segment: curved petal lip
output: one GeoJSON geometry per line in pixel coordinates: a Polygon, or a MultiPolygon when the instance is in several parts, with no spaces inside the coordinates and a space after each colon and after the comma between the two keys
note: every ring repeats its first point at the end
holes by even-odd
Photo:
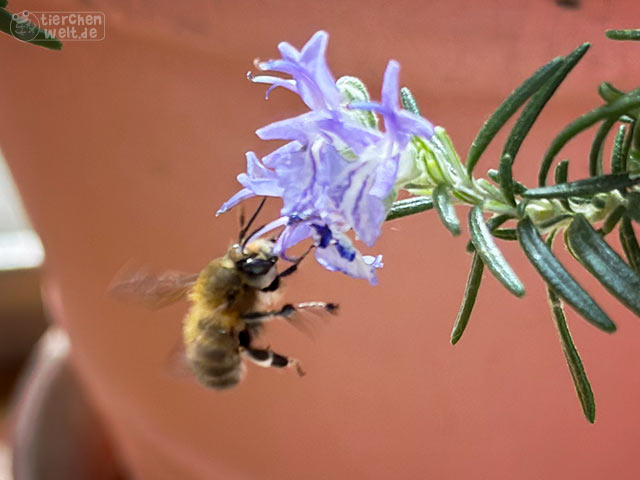
{"type": "Polygon", "coordinates": [[[235,194],[220,207],[216,213],[216,216],[225,213],[239,203],[256,195],[252,191],[246,188],[244,188],[235,194]]]}

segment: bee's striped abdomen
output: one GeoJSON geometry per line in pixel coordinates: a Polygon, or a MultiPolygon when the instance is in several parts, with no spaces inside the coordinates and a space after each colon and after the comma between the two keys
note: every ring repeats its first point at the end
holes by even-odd
{"type": "Polygon", "coordinates": [[[210,388],[223,389],[232,387],[239,383],[244,374],[244,366],[239,351],[239,342],[235,335],[222,331],[216,331],[211,334],[206,335],[207,339],[195,345],[188,354],[188,358],[195,375],[202,384],[210,388]]]}

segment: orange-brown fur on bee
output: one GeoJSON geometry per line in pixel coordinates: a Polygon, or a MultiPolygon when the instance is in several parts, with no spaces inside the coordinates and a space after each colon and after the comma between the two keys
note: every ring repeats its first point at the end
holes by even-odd
{"type": "Polygon", "coordinates": [[[277,277],[272,242],[260,239],[250,243],[243,249],[238,245],[232,246],[224,256],[213,260],[203,269],[189,294],[189,299],[192,305],[183,322],[183,335],[187,359],[197,378],[203,385],[213,388],[225,388],[234,386],[242,379],[244,368],[240,354],[245,345],[241,345],[241,335],[244,331],[249,335],[259,327],[259,322],[249,326],[244,319],[245,315],[262,311],[273,302],[275,292],[267,292],[260,290],[269,286],[277,277]],[[248,259],[274,263],[266,272],[251,276],[242,270],[241,264],[248,259]]]}

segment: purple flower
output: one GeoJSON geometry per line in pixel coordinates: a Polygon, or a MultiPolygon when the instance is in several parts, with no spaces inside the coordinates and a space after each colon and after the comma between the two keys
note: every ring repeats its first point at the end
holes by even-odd
{"type": "MultiPolygon", "coordinates": [[[[367,262],[367,258],[361,256],[345,233],[352,229],[360,240],[370,246],[375,242],[386,214],[383,198],[370,193],[381,170],[377,169],[378,159],[360,158],[354,161],[346,161],[331,143],[320,139],[308,148],[297,142],[291,142],[264,158],[261,163],[252,151],[247,154],[247,173],[237,176],[244,188],[221,207],[219,213],[226,211],[237,203],[253,195],[283,197],[282,217],[270,223],[256,233],[255,238],[277,228],[284,227],[275,246],[276,253],[286,258],[288,249],[303,240],[311,237],[317,247],[315,255],[319,262],[328,268],[340,271],[375,282],[375,268],[379,268],[380,262],[367,262]]],[[[388,184],[393,185],[393,178],[388,184]]]]}
{"type": "Polygon", "coordinates": [[[263,71],[272,71],[291,75],[294,79],[284,79],[272,76],[259,76],[251,78],[255,82],[273,84],[267,91],[267,97],[271,90],[279,86],[286,88],[298,94],[311,110],[334,109],[340,109],[340,94],[334,78],[328,68],[325,58],[325,54],[328,41],[328,34],[323,31],[317,31],[300,52],[286,42],[281,42],[278,47],[283,58],[257,63],[258,68],[263,71]]]}
{"type": "Polygon", "coordinates": [[[283,191],[279,184],[279,180],[275,172],[265,167],[253,152],[247,152],[246,156],[247,160],[247,173],[242,173],[238,175],[237,180],[244,188],[235,194],[221,206],[217,213],[218,214],[224,213],[240,202],[255,195],[266,196],[281,196],[283,191]]]}
{"type": "Polygon", "coordinates": [[[311,111],[301,115],[273,123],[256,131],[261,140],[280,139],[288,142],[260,160],[253,152],[247,152],[247,171],[238,176],[242,189],[222,205],[218,213],[224,213],[241,201],[256,195],[283,198],[281,216],[255,233],[254,238],[281,228],[275,244],[275,253],[291,261],[287,250],[310,237],[315,247],[315,259],[326,268],[376,283],[376,270],[382,266],[381,256],[374,257],[361,254],[350,239],[349,232],[353,231],[355,238],[372,247],[380,233],[397,177],[399,158],[412,136],[419,135],[429,139],[433,134],[433,126],[423,118],[400,109],[398,101],[398,81],[399,65],[393,61],[389,62],[384,78],[381,103],[370,102],[363,85],[362,101],[346,101],[327,66],[325,57],[328,35],[322,31],[316,33],[299,52],[286,42],[278,45],[282,58],[258,63],[257,68],[287,74],[290,78],[263,75],[249,78],[254,82],[270,84],[267,94],[274,88],[283,87],[298,94],[311,111]],[[384,117],[385,131],[381,131],[355,114],[355,109],[375,111],[384,117]]]}
{"type": "Polygon", "coordinates": [[[361,153],[368,145],[383,138],[381,133],[359,124],[352,117],[348,116],[346,111],[320,110],[310,112],[291,118],[275,122],[256,131],[257,136],[263,140],[272,140],[276,139],[289,140],[294,140],[304,143],[311,141],[320,135],[330,141],[334,138],[340,139],[357,154],[361,153]]]}
{"type": "Polygon", "coordinates": [[[375,257],[361,254],[353,245],[348,236],[316,217],[302,218],[294,216],[283,216],[268,224],[255,234],[252,238],[257,238],[277,228],[284,227],[276,241],[274,252],[285,259],[291,261],[295,260],[287,255],[287,250],[293,246],[311,237],[315,246],[315,259],[328,270],[341,272],[356,278],[365,278],[373,285],[377,284],[376,270],[383,266],[381,254],[375,257]]]}
{"type": "Polygon", "coordinates": [[[352,103],[350,108],[371,110],[381,114],[384,118],[386,133],[393,139],[398,142],[399,148],[404,148],[407,144],[412,136],[416,135],[429,139],[434,135],[434,126],[425,119],[406,110],[400,108],[399,101],[399,74],[400,66],[398,62],[394,60],[390,60],[385,71],[381,95],[382,99],[382,103],[370,102],[352,103]]]}

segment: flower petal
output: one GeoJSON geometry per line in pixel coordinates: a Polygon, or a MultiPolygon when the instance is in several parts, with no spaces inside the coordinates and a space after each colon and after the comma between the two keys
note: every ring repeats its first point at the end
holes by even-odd
{"type": "Polygon", "coordinates": [[[336,82],[327,65],[325,55],[328,42],[328,34],[323,31],[317,31],[303,48],[301,52],[300,62],[304,65],[311,74],[317,89],[321,91],[324,99],[324,103],[328,108],[337,109],[340,105],[340,94],[336,82]]]}
{"type": "Polygon", "coordinates": [[[406,110],[400,110],[396,112],[396,122],[398,131],[403,132],[407,134],[420,136],[430,140],[433,136],[435,132],[435,128],[433,124],[429,122],[425,119],[406,110]]]}
{"type": "Polygon", "coordinates": [[[281,161],[287,161],[291,156],[304,155],[308,147],[303,143],[296,141],[292,141],[275,150],[269,154],[262,158],[262,163],[269,168],[275,170],[278,165],[281,161]]]}
{"type": "Polygon", "coordinates": [[[247,244],[254,240],[264,235],[269,232],[287,224],[290,218],[283,216],[265,225],[257,231],[247,239],[247,244]]]}
{"type": "Polygon", "coordinates": [[[279,183],[279,179],[276,172],[265,167],[253,152],[247,152],[246,156],[247,160],[247,173],[238,174],[238,182],[257,195],[264,196],[282,196],[283,191],[279,183]]]}
{"type": "Polygon", "coordinates": [[[422,117],[400,108],[399,101],[399,75],[400,65],[394,60],[390,60],[385,71],[382,89],[382,98],[380,103],[372,102],[355,102],[350,104],[348,108],[374,111],[382,115],[385,123],[385,129],[393,141],[397,142],[400,149],[404,149],[412,136],[415,135],[430,139],[434,136],[434,126],[422,117]]]}
{"type": "Polygon", "coordinates": [[[289,224],[277,238],[274,248],[274,252],[278,255],[287,260],[291,260],[286,254],[287,250],[304,240],[312,236],[313,231],[310,225],[304,221],[299,223],[289,224]]]}
{"type": "MultiPolygon", "coordinates": [[[[355,278],[362,278],[366,279],[373,285],[377,284],[376,270],[382,266],[381,255],[376,258],[368,256],[364,257],[354,248],[355,254],[350,262],[345,258],[335,243],[325,248],[316,248],[315,255],[316,260],[324,267],[331,271],[339,271],[355,278]]],[[[339,243],[343,246],[345,244],[339,243]]]]}
{"type": "MultiPolygon", "coordinates": [[[[258,67],[264,71],[274,71],[291,75],[295,86],[295,90],[308,107],[313,110],[326,109],[337,109],[340,105],[340,95],[335,80],[328,67],[325,58],[326,49],[328,42],[328,34],[322,30],[315,33],[305,45],[300,52],[288,43],[284,42],[280,43],[279,48],[282,58],[258,63],[258,67]]],[[[289,86],[274,80],[273,85],[278,86],[284,86],[292,90],[289,86]]],[[[264,76],[261,80],[267,80],[274,77],[264,76]]]]}
{"type": "Polygon", "coordinates": [[[311,111],[301,115],[272,123],[255,131],[258,137],[263,140],[271,140],[275,139],[290,140],[295,140],[306,145],[308,138],[318,134],[317,124],[319,120],[329,115],[324,111],[311,111]]]}
{"type": "Polygon", "coordinates": [[[388,109],[394,111],[399,109],[399,76],[400,66],[398,62],[394,60],[390,60],[387,65],[384,75],[381,95],[382,95],[381,103],[388,109]]]}
{"type": "Polygon", "coordinates": [[[228,211],[232,208],[237,204],[256,195],[250,190],[246,188],[243,188],[235,194],[228,200],[222,205],[216,213],[216,217],[217,216],[228,211]]]}
{"type": "Polygon", "coordinates": [[[270,84],[271,86],[265,94],[265,99],[268,99],[270,93],[274,88],[281,87],[285,88],[297,94],[297,89],[295,81],[288,79],[284,79],[279,77],[264,75],[256,76],[252,76],[249,72],[248,77],[253,83],[259,83],[270,84]]]}

